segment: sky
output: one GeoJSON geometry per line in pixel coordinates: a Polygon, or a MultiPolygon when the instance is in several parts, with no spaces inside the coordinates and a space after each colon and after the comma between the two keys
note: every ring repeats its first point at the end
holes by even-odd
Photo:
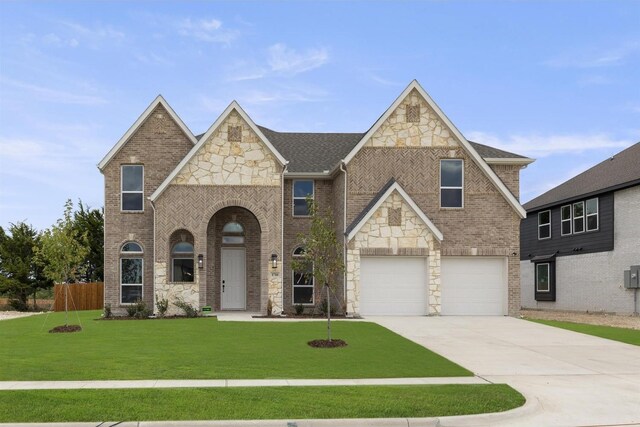
{"type": "Polygon", "coordinates": [[[96,166],[157,95],[161,93],[194,134],[204,133],[232,100],[237,100],[256,123],[280,131],[365,132],[412,80],[416,78],[466,138],[537,159],[521,172],[521,202],[529,200],[640,140],[640,1],[477,2],[205,2],[0,2],[0,227],[23,220],[42,230],[61,217],[65,199],[80,200],[92,207],[103,206],[103,178],[96,166]]]}

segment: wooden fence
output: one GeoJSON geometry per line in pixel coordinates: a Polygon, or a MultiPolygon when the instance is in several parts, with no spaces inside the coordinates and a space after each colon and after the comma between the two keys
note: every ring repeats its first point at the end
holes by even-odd
{"type": "Polygon", "coordinates": [[[68,288],[67,300],[68,310],[89,310],[102,309],[104,300],[104,285],[101,281],[96,283],[84,283],[64,285],[65,284],[56,284],[54,288],[54,299],[55,297],[54,311],[65,311],[65,292],[68,288]]]}

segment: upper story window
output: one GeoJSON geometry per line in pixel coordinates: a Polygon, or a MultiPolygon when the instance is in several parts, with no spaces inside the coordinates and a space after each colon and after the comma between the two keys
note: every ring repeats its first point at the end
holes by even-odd
{"type": "Polygon", "coordinates": [[[598,202],[598,198],[594,198],[586,201],[586,231],[593,231],[598,230],[599,226],[598,202]]]}
{"type": "Polygon", "coordinates": [[[127,242],[121,247],[120,262],[120,272],[121,304],[131,304],[143,298],[143,287],[144,265],[142,256],[143,250],[141,246],[135,242],[127,242]]]}
{"type": "Polygon", "coordinates": [[[572,209],[571,205],[566,205],[561,207],[561,235],[563,236],[572,234],[572,209]]]}
{"type": "Polygon", "coordinates": [[[573,204],[573,230],[574,234],[580,233],[584,232],[584,202],[577,202],[573,204]]]}
{"type": "Polygon", "coordinates": [[[172,249],[171,257],[172,259],[172,282],[194,282],[194,248],[191,243],[183,241],[175,244],[172,249]]]}
{"type": "Polygon", "coordinates": [[[599,228],[599,202],[598,198],[594,198],[584,201],[576,202],[572,204],[565,205],[561,207],[561,235],[565,236],[573,234],[578,234],[587,231],[597,231],[599,228]]]}
{"type": "Polygon", "coordinates": [[[244,244],[244,229],[242,225],[237,222],[233,221],[225,224],[222,231],[223,236],[222,241],[223,244],[244,244]]]}
{"type": "Polygon", "coordinates": [[[547,210],[538,213],[538,239],[540,240],[547,239],[551,238],[551,210],[547,210]]]}
{"type": "Polygon", "coordinates": [[[144,202],[143,204],[144,167],[142,165],[123,165],[121,168],[121,211],[143,211],[144,202]]]}
{"type": "Polygon", "coordinates": [[[310,212],[307,203],[307,197],[314,199],[314,180],[293,180],[293,216],[309,216],[310,212]]]}
{"type": "Polygon", "coordinates": [[[440,206],[443,208],[463,208],[463,160],[459,159],[442,159],[440,162],[440,206]]]}

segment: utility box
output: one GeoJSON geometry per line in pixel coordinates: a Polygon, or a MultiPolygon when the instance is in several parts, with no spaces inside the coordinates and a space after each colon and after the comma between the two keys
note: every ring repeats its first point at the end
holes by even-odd
{"type": "Polygon", "coordinates": [[[627,289],[635,289],[640,288],[640,266],[631,266],[629,270],[624,270],[624,287],[627,289]]]}

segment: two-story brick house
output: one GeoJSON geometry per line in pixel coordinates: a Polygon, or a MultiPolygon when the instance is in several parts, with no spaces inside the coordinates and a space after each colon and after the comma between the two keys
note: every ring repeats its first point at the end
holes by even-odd
{"type": "Polygon", "coordinates": [[[194,306],[212,306],[214,310],[265,311],[270,299],[275,313],[292,310],[297,303],[309,306],[319,303],[319,284],[291,267],[291,260],[304,249],[296,245],[296,235],[310,226],[305,199],[310,195],[321,209],[331,208],[339,236],[344,238],[345,275],[339,279],[338,296],[349,315],[396,314],[516,314],[520,306],[519,222],[526,214],[518,201],[520,169],[533,160],[466,140],[418,83],[414,80],[366,133],[284,133],[258,126],[234,100],[205,133],[195,137],[161,96],[154,101],[98,165],[105,178],[105,302],[118,311],[140,298],[152,307],[158,298],[183,299],[194,306]]]}

